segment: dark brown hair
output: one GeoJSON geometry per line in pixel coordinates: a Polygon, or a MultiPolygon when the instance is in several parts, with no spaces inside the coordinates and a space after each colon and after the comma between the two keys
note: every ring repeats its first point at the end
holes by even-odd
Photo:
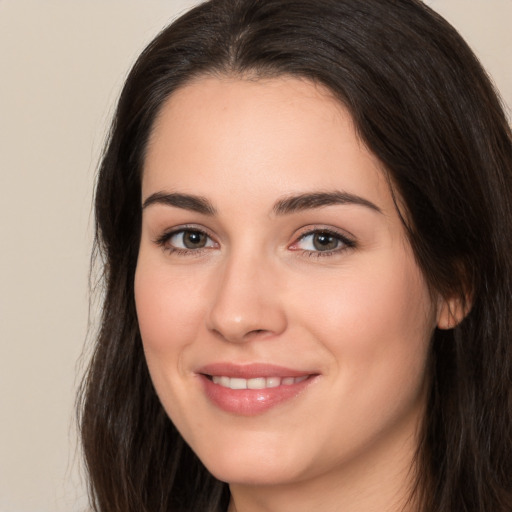
{"type": "Polygon", "coordinates": [[[159,109],[172,92],[193,79],[209,74],[260,77],[287,75],[298,76],[327,86],[351,112],[362,140],[383,163],[395,193],[404,208],[404,220],[415,256],[431,288],[446,296],[470,297],[471,311],[455,329],[435,332],[431,345],[428,407],[416,460],[417,485],[414,493],[423,512],[503,512],[512,510],[512,136],[499,101],[486,74],[465,42],[447,22],[416,0],[210,0],[189,11],[161,33],[141,55],[129,75],[120,98],[100,168],[96,192],[96,247],[103,257],[104,298],[102,320],[89,370],[84,380],[79,401],[79,420],[93,506],[97,512],[225,511],[230,497],[227,486],[210,475],[186,444],[164,412],[153,389],[144,358],[134,305],[133,287],[141,225],[141,176],[146,144],[159,109]]]}

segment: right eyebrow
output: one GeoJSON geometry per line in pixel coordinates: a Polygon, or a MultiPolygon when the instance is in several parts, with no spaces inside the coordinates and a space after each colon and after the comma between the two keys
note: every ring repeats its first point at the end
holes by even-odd
{"type": "Polygon", "coordinates": [[[204,197],[180,193],[169,193],[161,191],[152,194],[143,201],[142,210],[152,205],[157,204],[185,209],[209,216],[214,216],[217,212],[215,208],[209,200],[204,197]]]}

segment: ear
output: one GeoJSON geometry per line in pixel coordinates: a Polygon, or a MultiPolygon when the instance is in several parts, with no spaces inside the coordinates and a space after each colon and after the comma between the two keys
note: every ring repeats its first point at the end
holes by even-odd
{"type": "Polygon", "coordinates": [[[444,298],[440,297],[438,302],[437,315],[437,328],[442,329],[451,329],[457,326],[467,315],[471,309],[472,302],[470,298],[457,296],[457,297],[444,298]]]}

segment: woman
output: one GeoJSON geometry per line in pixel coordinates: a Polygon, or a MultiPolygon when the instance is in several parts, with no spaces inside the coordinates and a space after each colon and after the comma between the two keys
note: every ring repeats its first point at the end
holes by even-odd
{"type": "Polygon", "coordinates": [[[145,49],[126,81],[101,166],[96,195],[97,243],[104,258],[106,287],[102,325],[82,396],[81,430],[93,502],[96,511],[383,511],[506,511],[512,509],[512,261],[512,137],[498,99],[476,58],[452,27],[417,0],[211,0],[191,10],[165,30],[145,49]]]}

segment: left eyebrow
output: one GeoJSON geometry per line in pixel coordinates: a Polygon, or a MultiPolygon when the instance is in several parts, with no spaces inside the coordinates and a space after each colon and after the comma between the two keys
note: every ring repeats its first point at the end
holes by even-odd
{"type": "Polygon", "coordinates": [[[276,202],[273,208],[273,212],[277,215],[284,215],[306,210],[320,208],[325,206],[353,204],[363,206],[382,214],[382,210],[376,205],[370,201],[362,197],[349,193],[341,191],[334,191],[332,192],[322,192],[306,193],[285,198],[276,202]]]}

